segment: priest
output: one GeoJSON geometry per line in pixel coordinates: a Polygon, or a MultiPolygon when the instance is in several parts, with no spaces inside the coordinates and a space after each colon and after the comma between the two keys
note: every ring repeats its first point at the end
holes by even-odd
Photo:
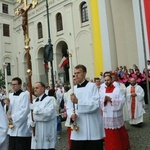
{"type": "Polygon", "coordinates": [[[130,147],[128,135],[124,125],[123,114],[123,106],[125,101],[125,97],[121,89],[122,88],[116,87],[114,86],[112,76],[108,75],[106,76],[105,77],[105,88],[102,89],[100,93],[101,103],[101,107],[103,114],[103,119],[106,136],[104,142],[105,140],[105,150],[128,150],[130,147]]]}
{"type": "Polygon", "coordinates": [[[143,120],[143,115],[145,112],[144,108],[145,104],[144,99],[144,91],[141,86],[139,86],[136,82],[135,78],[131,78],[130,81],[130,85],[127,87],[126,94],[128,106],[130,117],[129,123],[132,125],[136,125],[140,127],[142,126],[143,120]]]}

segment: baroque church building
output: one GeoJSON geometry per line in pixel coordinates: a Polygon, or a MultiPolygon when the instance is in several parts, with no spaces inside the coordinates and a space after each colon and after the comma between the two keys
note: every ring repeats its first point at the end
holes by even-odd
{"type": "MultiPolygon", "coordinates": [[[[150,15],[149,11],[145,11],[150,7],[150,3],[145,4],[148,0],[140,0],[135,2],[135,0],[60,0],[48,0],[49,12],[48,16],[50,21],[49,27],[50,31],[51,42],[53,46],[53,72],[55,80],[61,79],[65,83],[68,79],[67,73],[69,68],[68,63],[64,68],[59,68],[58,66],[63,56],[68,57],[68,51],[72,53],[72,68],[78,64],[84,64],[87,68],[87,78],[92,79],[98,77],[100,72],[111,70],[114,70],[117,66],[124,65],[131,68],[133,64],[137,64],[142,70],[145,66],[145,60],[149,58],[149,32],[148,27],[149,23],[148,19],[150,15]]],[[[13,0],[0,0],[0,58],[1,64],[0,69],[3,69],[3,64],[7,63],[7,72],[8,82],[10,82],[13,77],[17,76],[21,78],[23,82],[27,82],[27,61],[24,43],[24,37],[22,27],[22,15],[15,15],[15,9],[23,7],[23,3],[20,4],[13,0]]],[[[28,12],[29,36],[30,40],[30,49],[32,68],[32,82],[41,81],[47,84],[51,79],[51,69],[48,63],[43,65],[44,61],[43,54],[45,45],[48,44],[48,26],[47,21],[46,0],[38,0],[38,5],[33,9],[32,7],[28,12]]],[[[33,0],[28,0],[29,4],[33,0]]]]}
{"type": "MultiPolygon", "coordinates": [[[[89,10],[88,6],[88,2],[79,0],[73,0],[75,1],[67,0],[48,0],[49,10],[50,28],[50,32],[51,40],[53,47],[53,58],[54,56],[53,64],[54,76],[57,81],[58,78],[65,82],[67,80],[66,77],[65,68],[59,68],[58,66],[63,56],[65,56],[68,50],[72,53],[72,62],[73,67],[78,63],[85,64],[88,68],[89,76],[94,77],[93,57],[91,27],[89,10]]],[[[17,76],[21,77],[25,82],[27,79],[27,75],[26,73],[27,67],[26,53],[24,49],[24,39],[22,27],[22,16],[15,16],[14,10],[18,7],[23,7],[23,4],[17,5],[19,4],[8,0],[3,0],[0,2],[1,8],[1,13],[0,17],[2,21],[0,31],[2,37],[0,41],[1,49],[0,51],[1,55],[1,63],[5,62],[9,65],[7,69],[7,72],[9,67],[10,74],[8,74],[8,81],[11,81],[11,77],[17,76]]],[[[31,40],[30,45],[30,50],[32,65],[32,80],[34,84],[37,81],[41,81],[47,83],[50,78],[49,77],[50,69],[49,69],[43,65],[44,61],[43,55],[44,51],[44,47],[48,42],[48,27],[47,22],[46,1],[39,0],[37,7],[28,11],[29,36],[31,40]]]]}

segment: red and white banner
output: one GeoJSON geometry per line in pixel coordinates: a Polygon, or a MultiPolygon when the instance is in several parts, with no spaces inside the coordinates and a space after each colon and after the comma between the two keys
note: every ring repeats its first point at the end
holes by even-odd
{"type": "MultiPolygon", "coordinates": [[[[144,4],[145,14],[146,23],[147,31],[148,40],[149,50],[149,54],[150,52],[150,0],[144,0],[144,4]]],[[[148,56],[148,58],[149,58],[149,57],[148,56]]]]}
{"type": "Polygon", "coordinates": [[[64,67],[69,61],[68,58],[65,57],[64,56],[58,66],[60,68],[64,67]]]}
{"type": "Polygon", "coordinates": [[[51,69],[48,65],[48,64],[43,62],[43,65],[45,69],[51,69]]]}

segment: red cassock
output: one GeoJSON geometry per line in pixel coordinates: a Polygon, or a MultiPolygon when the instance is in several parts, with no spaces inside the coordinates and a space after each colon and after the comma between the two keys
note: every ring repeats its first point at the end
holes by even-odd
{"type": "MultiPolygon", "coordinates": [[[[113,129],[105,128],[105,132],[106,136],[104,140],[105,142],[105,150],[129,150],[130,146],[128,134],[124,125],[119,128],[118,128],[113,129]]],[[[113,93],[113,92],[115,88],[113,85],[111,86],[106,88],[106,93],[113,93]]],[[[114,121],[115,124],[115,119],[113,118],[111,118],[110,121],[114,121]]],[[[121,120],[122,118],[124,116],[120,117],[121,120]]],[[[112,105],[113,105],[112,101],[111,104],[112,105]]],[[[105,107],[105,104],[104,105],[105,107]]],[[[119,120],[119,117],[118,118],[119,120]]]]}
{"type": "Polygon", "coordinates": [[[129,150],[130,146],[129,139],[125,126],[120,127],[122,128],[116,129],[105,129],[105,132],[106,136],[104,140],[105,142],[105,150],[129,150]]]}

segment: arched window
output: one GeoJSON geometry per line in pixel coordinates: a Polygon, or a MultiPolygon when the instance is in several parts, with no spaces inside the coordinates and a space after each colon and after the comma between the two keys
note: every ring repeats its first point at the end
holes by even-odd
{"type": "Polygon", "coordinates": [[[42,23],[40,21],[37,26],[38,26],[38,39],[44,38],[43,37],[43,36],[42,23]]]}
{"type": "Polygon", "coordinates": [[[57,32],[63,30],[62,17],[61,13],[58,13],[56,16],[56,20],[57,32]]]}
{"type": "Polygon", "coordinates": [[[88,9],[87,4],[88,3],[84,2],[80,5],[81,15],[81,22],[83,23],[89,20],[88,15],[88,9]]]}

